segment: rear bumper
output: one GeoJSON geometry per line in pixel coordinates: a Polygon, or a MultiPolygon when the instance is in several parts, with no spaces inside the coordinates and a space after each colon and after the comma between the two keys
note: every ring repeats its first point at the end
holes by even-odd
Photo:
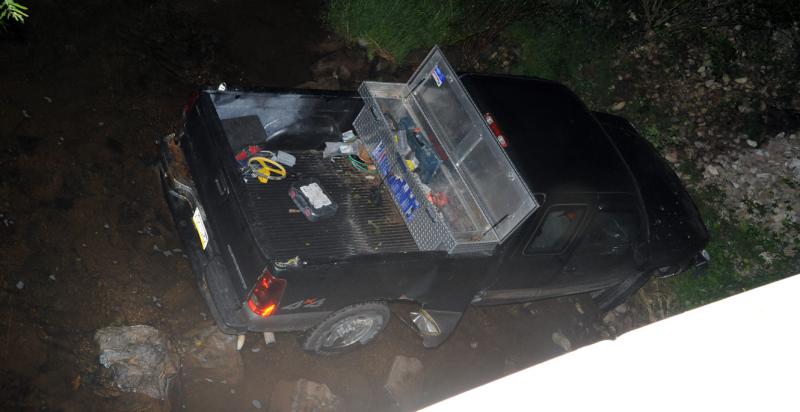
{"type": "Polygon", "coordinates": [[[259,317],[246,308],[245,303],[240,301],[231,283],[232,276],[222,258],[215,235],[208,222],[193,182],[188,174],[188,167],[172,136],[168,136],[161,140],[159,175],[167,203],[197,279],[198,288],[219,328],[226,334],[238,334],[250,331],[262,332],[271,331],[289,331],[304,330],[314,326],[328,316],[331,312],[312,312],[282,315],[278,314],[265,318],[259,317]],[[208,234],[208,242],[204,251],[192,220],[195,210],[199,210],[200,214],[205,221],[208,234]]]}

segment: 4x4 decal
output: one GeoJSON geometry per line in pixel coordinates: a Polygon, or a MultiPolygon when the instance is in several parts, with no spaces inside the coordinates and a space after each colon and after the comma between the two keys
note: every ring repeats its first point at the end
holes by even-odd
{"type": "Polygon", "coordinates": [[[327,298],[316,299],[318,298],[307,298],[302,300],[289,304],[285,306],[281,307],[281,310],[294,310],[302,308],[304,309],[309,308],[316,308],[322,306],[327,298]]]}

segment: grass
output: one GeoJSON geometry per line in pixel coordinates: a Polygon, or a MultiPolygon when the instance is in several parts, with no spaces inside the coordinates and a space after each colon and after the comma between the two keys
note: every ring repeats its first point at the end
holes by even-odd
{"type": "Polygon", "coordinates": [[[561,81],[571,86],[581,95],[591,99],[609,97],[608,89],[614,78],[612,63],[619,43],[618,31],[601,22],[589,21],[586,16],[593,13],[575,11],[573,7],[550,7],[540,11],[533,3],[523,2],[515,5],[508,1],[458,0],[435,1],[431,0],[332,0],[325,19],[332,30],[349,41],[366,43],[371,54],[377,54],[391,61],[402,64],[412,50],[429,50],[434,44],[449,45],[475,36],[475,32],[487,29],[486,25],[497,25],[502,31],[501,37],[519,50],[520,60],[513,69],[514,73],[561,81]],[[514,21],[500,21],[484,22],[481,16],[490,15],[502,16],[513,6],[517,6],[519,18],[514,21]]]}
{"type": "Polygon", "coordinates": [[[369,51],[391,61],[402,63],[410,51],[417,49],[428,49],[437,44],[446,44],[452,41],[456,35],[455,23],[459,15],[459,2],[443,0],[332,0],[327,15],[327,22],[334,31],[348,40],[367,42],[369,51]]]}
{"type": "Polygon", "coordinates": [[[612,86],[617,74],[626,72],[628,61],[618,59],[618,52],[628,41],[625,36],[632,30],[625,15],[627,8],[618,3],[601,0],[586,1],[577,0],[573,2],[557,2],[543,3],[525,18],[511,24],[505,33],[509,42],[518,47],[519,61],[513,72],[517,74],[544,78],[561,82],[568,85],[592,107],[606,107],[612,104],[616,91],[612,92],[612,86]]]}
{"type": "Polygon", "coordinates": [[[594,103],[605,105],[610,101],[608,90],[615,78],[612,63],[618,44],[613,40],[611,35],[604,34],[588,25],[573,24],[571,19],[540,22],[538,19],[530,22],[519,22],[511,26],[506,33],[511,42],[518,44],[520,61],[512,71],[516,74],[539,77],[562,82],[571,86],[578,94],[594,103]]]}

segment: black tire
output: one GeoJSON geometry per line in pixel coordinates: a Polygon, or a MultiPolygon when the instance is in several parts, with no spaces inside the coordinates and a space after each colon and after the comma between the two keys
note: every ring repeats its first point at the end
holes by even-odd
{"type": "Polygon", "coordinates": [[[363,346],[374,340],[387,324],[390,317],[390,311],[386,302],[366,302],[348,306],[333,313],[320,323],[305,333],[302,339],[301,345],[304,350],[320,355],[327,356],[339,354],[354,350],[363,346]]]}
{"type": "Polygon", "coordinates": [[[600,311],[605,312],[610,311],[624,302],[644,285],[650,278],[649,273],[641,273],[630,277],[616,285],[592,294],[592,298],[600,311]]]}

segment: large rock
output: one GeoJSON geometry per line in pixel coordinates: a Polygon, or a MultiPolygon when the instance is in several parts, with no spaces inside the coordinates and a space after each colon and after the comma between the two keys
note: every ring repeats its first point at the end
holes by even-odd
{"type": "Polygon", "coordinates": [[[395,358],[384,386],[394,402],[403,410],[412,409],[415,401],[419,396],[422,390],[422,374],[423,366],[420,360],[415,358],[398,355],[395,358]]]}
{"type": "Polygon", "coordinates": [[[315,51],[323,53],[331,53],[346,47],[342,39],[337,36],[330,36],[316,44],[310,47],[315,51]]]}
{"type": "Polygon", "coordinates": [[[333,77],[323,77],[316,80],[308,81],[294,87],[301,89],[333,90],[337,90],[341,89],[341,85],[338,79],[333,77]]]}
{"type": "Polygon", "coordinates": [[[327,385],[318,383],[304,379],[300,379],[296,381],[280,381],[273,388],[270,398],[269,412],[332,412],[341,411],[343,407],[341,399],[330,391],[327,385]]]}
{"type": "Polygon", "coordinates": [[[178,391],[172,391],[171,399],[165,400],[156,399],[144,394],[123,392],[113,389],[107,389],[105,390],[96,390],[92,392],[92,397],[88,399],[78,396],[60,405],[60,410],[69,411],[79,411],[92,410],[110,412],[171,412],[176,409],[172,407],[177,403],[176,395],[178,391]],[[92,405],[92,409],[87,409],[88,404],[92,405]]]}
{"type": "Polygon", "coordinates": [[[244,367],[240,352],[236,350],[237,335],[225,335],[214,325],[192,331],[185,335],[183,365],[184,369],[201,369],[200,373],[206,378],[211,378],[218,381],[234,385],[241,381],[244,373],[244,367]]]}
{"type": "Polygon", "coordinates": [[[135,326],[109,327],[98,330],[95,335],[95,340],[98,344],[100,350],[99,361],[108,371],[103,377],[104,383],[124,392],[140,393],[161,400],[167,399],[173,378],[178,374],[179,357],[174,351],[166,335],[152,327],[144,325],[135,326]]]}
{"type": "Polygon", "coordinates": [[[552,333],[551,338],[554,343],[560,347],[566,352],[569,352],[572,348],[572,344],[568,338],[564,334],[558,331],[552,333]]]}
{"type": "Polygon", "coordinates": [[[349,80],[354,76],[358,78],[365,78],[368,71],[369,65],[365,51],[362,49],[340,49],[325,56],[316,62],[311,69],[314,79],[318,81],[321,79],[332,77],[342,80],[349,80]]]}

